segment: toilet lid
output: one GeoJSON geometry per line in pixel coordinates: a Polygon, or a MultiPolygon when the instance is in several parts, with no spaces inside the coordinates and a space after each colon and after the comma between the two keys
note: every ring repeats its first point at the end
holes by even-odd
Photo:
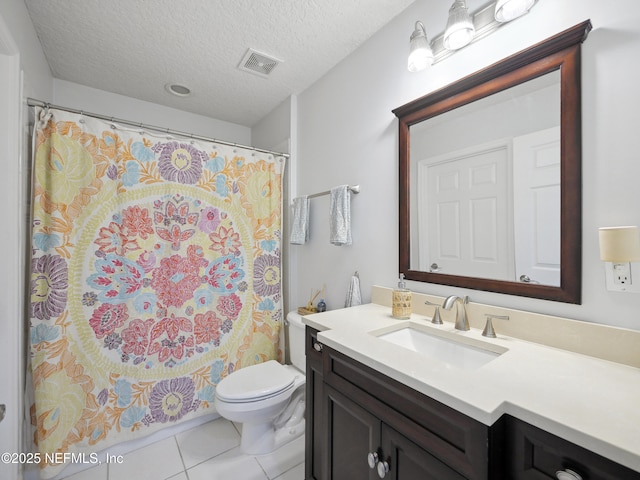
{"type": "Polygon", "coordinates": [[[241,369],[234,372],[222,380],[216,387],[216,394],[220,399],[228,401],[254,401],[276,395],[287,389],[292,388],[296,376],[288,369],[284,368],[281,364],[274,360],[273,360],[241,369]]]}

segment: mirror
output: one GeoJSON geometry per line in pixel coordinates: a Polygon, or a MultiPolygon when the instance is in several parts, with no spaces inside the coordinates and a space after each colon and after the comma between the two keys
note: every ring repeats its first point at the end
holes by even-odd
{"type": "Polygon", "coordinates": [[[581,285],[581,178],[580,47],[591,28],[590,22],[586,21],[468,77],[393,110],[399,120],[400,206],[400,270],[407,279],[571,303],[580,303],[581,285]]]}

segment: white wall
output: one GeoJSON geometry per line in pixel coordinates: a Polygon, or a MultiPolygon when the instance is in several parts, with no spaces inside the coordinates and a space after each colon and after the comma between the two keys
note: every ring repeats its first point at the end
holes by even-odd
{"type": "MultiPolygon", "coordinates": [[[[427,0],[417,1],[298,98],[298,157],[297,194],[309,194],[347,183],[361,185],[362,193],[352,199],[353,247],[335,247],[328,243],[328,197],[312,199],[311,243],[296,247],[295,279],[300,294],[293,301],[303,306],[311,289],[327,284],[329,309],[342,307],[350,276],[359,269],[364,299],[369,301],[371,285],[395,286],[398,264],[398,145],[397,122],[391,110],[413,99],[426,94],[587,19],[591,19],[594,28],[582,48],[583,124],[583,305],[572,305],[477,291],[466,291],[474,301],[640,330],[640,294],[608,292],[604,287],[604,266],[599,259],[597,228],[604,225],[640,224],[640,161],[636,158],[640,149],[640,136],[637,132],[637,109],[640,104],[640,67],[635,60],[640,47],[640,3],[632,0],[618,0],[615,6],[598,0],[539,1],[530,13],[424,72],[411,74],[406,69],[409,36],[417,19],[425,22],[430,38],[442,32],[447,13],[427,0]]],[[[456,288],[409,281],[409,287],[415,291],[440,295],[464,292],[456,288]]]]}
{"type": "Polygon", "coordinates": [[[170,129],[210,137],[221,140],[247,145],[251,145],[251,128],[236,124],[211,118],[156,104],[62,80],[53,79],[54,88],[53,103],[59,105],[98,114],[170,129]]]}
{"type": "Polygon", "coordinates": [[[9,31],[19,50],[21,67],[24,72],[24,96],[36,95],[45,101],[50,100],[52,95],[52,76],[47,62],[23,0],[1,0],[0,5],[0,17],[4,20],[9,31]]]}
{"type": "Polygon", "coordinates": [[[251,130],[252,138],[252,146],[263,149],[269,150],[280,151],[284,153],[290,152],[278,149],[287,143],[291,136],[291,112],[293,97],[289,97],[267,115],[254,125],[251,130]]]}
{"type": "MultiPolygon", "coordinates": [[[[26,250],[25,241],[27,220],[27,147],[28,143],[27,108],[21,101],[22,95],[37,95],[44,99],[50,99],[52,92],[52,78],[46,61],[25,6],[22,0],[3,0],[0,4],[0,83],[0,158],[3,163],[3,173],[0,180],[0,202],[3,206],[5,226],[0,237],[0,250],[5,253],[0,257],[0,338],[0,377],[3,387],[0,402],[7,404],[7,414],[0,427],[0,452],[22,452],[22,419],[24,366],[26,357],[24,349],[25,326],[23,320],[24,278],[26,250]]],[[[19,479],[22,466],[15,464],[0,464],[0,477],[10,480],[19,479]]]]}

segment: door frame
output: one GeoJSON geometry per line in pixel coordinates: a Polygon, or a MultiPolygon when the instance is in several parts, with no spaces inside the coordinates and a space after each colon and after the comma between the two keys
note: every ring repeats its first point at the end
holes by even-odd
{"type": "MultiPolygon", "coordinates": [[[[24,219],[25,209],[20,197],[24,194],[21,167],[21,130],[22,84],[19,49],[2,16],[0,16],[0,54],[3,67],[0,76],[3,86],[0,90],[0,157],[3,167],[3,173],[0,177],[0,201],[4,208],[3,216],[8,227],[0,231],[0,246],[4,254],[0,257],[1,274],[0,278],[0,341],[0,381],[9,388],[2,388],[0,403],[6,404],[6,415],[0,426],[0,452],[22,453],[22,433],[23,421],[24,347],[23,310],[24,278],[21,264],[25,256],[24,243],[26,224],[24,219]]],[[[11,480],[20,478],[22,468],[19,463],[0,463],[0,477],[11,480]]]]}

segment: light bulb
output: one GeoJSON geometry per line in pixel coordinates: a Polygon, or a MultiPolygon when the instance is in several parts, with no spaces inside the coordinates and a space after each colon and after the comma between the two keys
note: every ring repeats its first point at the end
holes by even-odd
{"type": "Polygon", "coordinates": [[[475,28],[469,14],[464,0],[455,0],[449,11],[449,16],[443,42],[445,47],[449,50],[456,50],[465,46],[471,42],[475,34],[475,28]]]}
{"type": "Polygon", "coordinates": [[[410,38],[410,53],[408,59],[408,70],[411,72],[416,72],[421,71],[432,65],[434,58],[432,50],[429,44],[424,26],[421,22],[416,22],[416,27],[410,38]]]}
{"type": "Polygon", "coordinates": [[[507,22],[525,14],[530,10],[537,0],[498,0],[496,5],[495,16],[496,21],[501,22],[507,22]]]}

